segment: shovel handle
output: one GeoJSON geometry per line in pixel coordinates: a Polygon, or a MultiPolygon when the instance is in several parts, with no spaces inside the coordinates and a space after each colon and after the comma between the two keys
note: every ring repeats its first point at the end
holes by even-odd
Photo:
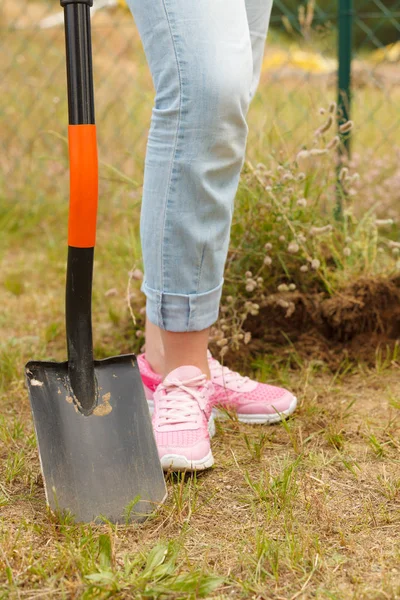
{"type": "Polygon", "coordinates": [[[91,39],[90,8],[94,0],[60,0],[64,13],[66,48],[69,123],[70,195],[68,230],[68,252],[66,286],[66,325],[68,356],[68,372],[74,398],[81,412],[86,415],[90,414],[97,404],[97,394],[93,355],[92,317],[91,313],[93,269],[98,197],[98,167],[94,99],[91,39]]]}

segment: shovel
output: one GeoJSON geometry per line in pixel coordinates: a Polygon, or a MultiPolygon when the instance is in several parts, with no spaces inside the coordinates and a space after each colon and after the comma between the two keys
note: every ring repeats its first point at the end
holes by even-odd
{"type": "Polygon", "coordinates": [[[53,511],[69,512],[77,522],[107,520],[114,523],[145,519],[166,497],[166,486],[156,446],[146,399],[136,358],[133,354],[98,360],[93,359],[91,301],[98,190],[98,168],[92,66],[90,12],[94,0],[60,0],[64,11],[66,43],[69,120],[70,194],[66,290],[66,322],[68,361],[60,363],[31,361],[26,366],[26,377],[44,481],[47,503],[53,511]]]}

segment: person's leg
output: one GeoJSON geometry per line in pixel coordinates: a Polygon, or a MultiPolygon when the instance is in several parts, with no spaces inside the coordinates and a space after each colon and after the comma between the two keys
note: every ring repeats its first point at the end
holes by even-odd
{"type": "Polygon", "coordinates": [[[245,0],[248,24],[251,41],[253,64],[253,75],[250,90],[250,99],[252,99],[258,87],[261,71],[264,54],[266,38],[268,32],[273,0],[245,0]]]}
{"type": "Polygon", "coordinates": [[[252,54],[244,0],[128,0],[141,35],[156,89],[156,96],[146,158],[141,229],[145,274],[143,289],[147,297],[147,320],[167,333],[158,334],[154,328],[148,328],[146,344],[155,367],[161,363],[160,337],[164,346],[164,357],[171,358],[169,366],[182,362],[188,364],[184,354],[191,348],[189,357],[208,374],[205,340],[210,326],[217,318],[222,285],[223,271],[227,253],[233,205],[244,155],[247,132],[246,117],[252,74],[252,54]],[[160,348],[159,356],[152,348],[153,343],[160,348]]]}
{"type": "MultiPolygon", "coordinates": [[[[166,374],[172,363],[176,364],[185,359],[185,349],[187,344],[193,348],[191,355],[196,364],[209,376],[209,371],[203,344],[196,343],[198,338],[190,333],[177,337],[167,334],[162,334],[162,329],[147,318],[146,325],[146,357],[155,372],[166,374]],[[165,353],[163,338],[165,337],[169,352],[165,353]],[[173,349],[178,350],[176,354],[173,349]]],[[[252,54],[252,77],[249,92],[250,99],[253,97],[258,85],[264,51],[265,41],[268,28],[272,4],[272,0],[246,0],[246,7],[247,21],[251,40],[252,54]]],[[[209,336],[206,329],[201,337],[203,341],[209,336]]],[[[245,149],[243,146],[243,154],[245,149]]]]}
{"type": "Polygon", "coordinates": [[[207,379],[209,375],[207,357],[208,329],[217,319],[223,279],[223,273],[228,247],[233,204],[243,160],[247,134],[246,118],[252,74],[252,53],[244,0],[128,0],[140,32],[156,90],[156,94],[146,156],[141,225],[141,234],[145,276],[142,288],[147,298],[146,312],[149,322],[159,328],[164,351],[164,380],[154,388],[153,427],[163,468],[204,469],[213,464],[209,435],[212,431],[211,400],[213,386],[207,379]]]}
{"type": "Polygon", "coordinates": [[[209,329],[197,332],[178,333],[165,331],[161,329],[146,317],[146,358],[153,371],[164,376],[176,368],[184,364],[188,364],[196,366],[210,378],[210,374],[207,357],[207,352],[209,336],[209,329]],[[168,350],[165,355],[165,346],[168,350]]]}
{"type": "MultiPolygon", "coordinates": [[[[297,402],[295,397],[287,390],[273,386],[259,383],[232,371],[221,365],[208,354],[208,367],[211,373],[212,389],[211,404],[235,411],[239,420],[248,423],[274,423],[293,412],[297,402]]],[[[177,334],[165,332],[150,320],[148,320],[146,330],[146,355],[137,356],[150,409],[157,411],[157,395],[162,386],[162,376],[168,368],[164,357],[173,356],[174,365],[186,360],[187,356],[184,349],[192,346],[190,361],[195,362],[197,355],[204,362],[207,339],[207,335],[201,336],[201,343],[192,337],[192,333],[177,334]],[[163,337],[167,338],[163,344],[163,337]]],[[[247,24],[252,50],[252,78],[248,81],[248,100],[253,97],[258,85],[271,9],[272,0],[245,0],[247,24]]],[[[194,468],[205,468],[211,464],[212,456],[204,453],[203,448],[201,462],[194,468]]],[[[194,450],[189,453],[187,449],[182,451],[185,456],[178,459],[184,464],[187,456],[195,456],[194,450]]],[[[236,161],[235,186],[238,181],[238,161],[236,161]]],[[[221,145],[225,141],[229,148],[229,138],[221,137],[221,145]]],[[[229,193],[233,198],[236,188],[231,187],[229,193]]],[[[244,156],[244,143],[241,147],[242,156],[244,156]]],[[[206,373],[206,367],[202,366],[201,370],[206,373]]],[[[210,115],[211,123],[214,115],[210,115]]],[[[169,457],[164,455],[168,463],[169,457]]],[[[212,155],[208,158],[216,158],[212,155]]],[[[205,445],[205,451],[209,446],[205,445]]]]}

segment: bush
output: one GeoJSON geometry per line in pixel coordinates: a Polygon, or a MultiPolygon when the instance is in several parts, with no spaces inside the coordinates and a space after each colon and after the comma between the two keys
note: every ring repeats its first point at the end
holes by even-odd
{"type": "MultiPolygon", "coordinates": [[[[386,16],[373,0],[355,0],[354,5],[355,16],[353,33],[354,37],[354,44],[357,49],[363,46],[371,48],[396,42],[399,38],[400,22],[395,26],[396,19],[386,16]]],[[[300,3],[296,0],[275,0],[272,15],[272,25],[278,27],[282,21],[282,17],[289,17],[293,28],[298,31],[300,27],[298,19],[299,7],[305,8],[307,2],[300,3]]],[[[337,20],[338,2],[334,0],[317,0],[314,11],[314,25],[326,25],[328,21],[336,24],[337,20]]],[[[397,0],[387,0],[384,7],[393,13],[398,10],[399,4],[397,0]]]]}
{"type": "MultiPolygon", "coordinates": [[[[266,310],[270,311],[277,307],[288,321],[297,309],[295,299],[298,294],[328,298],[337,297],[348,284],[363,278],[391,277],[400,271],[400,243],[389,238],[396,235],[396,225],[392,219],[377,219],[374,206],[357,214],[354,205],[363,182],[351,162],[338,168],[337,151],[340,140],[332,131],[337,117],[335,102],[320,110],[320,123],[316,125],[314,139],[295,155],[271,157],[269,166],[246,163],[237,200],[231,240],[231,246],[226,268],[224,292],[221,308],[221,318],[213,331],[213,340],[224,355],[230,348],[238,348],[242,341],[246,344],[250,341],[249,321],[266,310]],[[340,218],[335,217],[335,207],[338,197],[338,179],[340,183],[342,210],[340,218]]],[[[353,124],[349,122],[340,128],[350,130],[353,124]]]]}

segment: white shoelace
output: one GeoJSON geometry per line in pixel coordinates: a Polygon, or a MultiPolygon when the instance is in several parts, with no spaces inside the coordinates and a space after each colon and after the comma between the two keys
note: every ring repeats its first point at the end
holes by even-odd
{"type": "Polygon", "coordinates": [[[201,390],[206,384],[207,380],[206,375],[202,374],[185,381],[183,381],[167,378],[161,386],[167,392],[165,396],[161,396],[158,407],[159,426],[184,424],[191,423],[196,423],[199,416],[199,407],[201,407],[205,399],[204,395],[201,390]]]}
{"type": "Polygon", "coordinates": [[[239,389],[246,383],[249,381],[249,377],[240,375],[239,373],[231,370],[227,367],[220,364],[215,358],[211,358],[209,362],[210,371],[212,376],[218,377],[222,377],[225,383],[235,383],[239,389]]]}

